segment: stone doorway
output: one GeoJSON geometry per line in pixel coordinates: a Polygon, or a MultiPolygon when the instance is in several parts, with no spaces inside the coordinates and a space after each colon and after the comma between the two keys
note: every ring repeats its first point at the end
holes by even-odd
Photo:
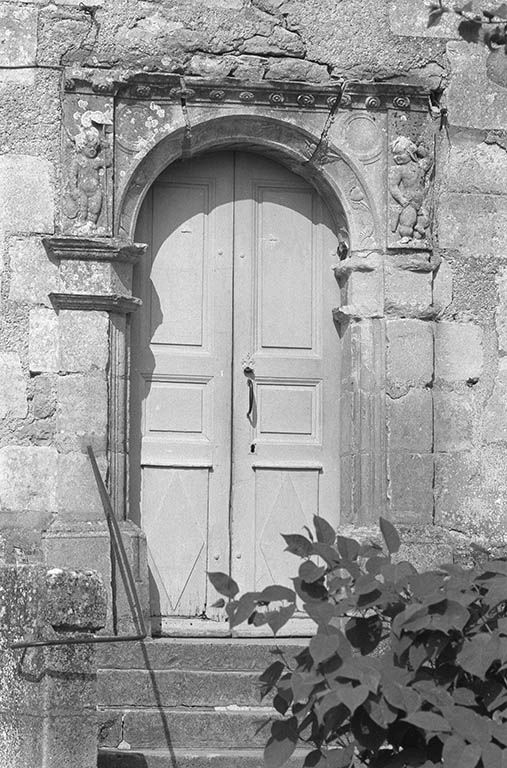
{"type": "MultiPolygon", "coordinates": [[[[147,534],[154,632],[165,634],[228,634],[223,611],[211,607],[216,598],[206,578],[206,570],[228,571],[246,590],[258,590],[270,583],[288,583],[294,565],[279,533],[299,529],[319,513],[339,524],[339,414],[340,338],[332,314],[340,295],[330,267],[336,262],[337,241],[332,218],[322,198],[305,180],[272,161],[255,153],[222,151],[172,165],[159,176],[145,200],[135,238],[149,243],[149,254],[139,269],[137,289],[144,306],[134,320],[132,358],[131,514],[147,534]]],[[[286,629],[288,635],[308,632],[307,621],[295,619],[286,629]]]]}

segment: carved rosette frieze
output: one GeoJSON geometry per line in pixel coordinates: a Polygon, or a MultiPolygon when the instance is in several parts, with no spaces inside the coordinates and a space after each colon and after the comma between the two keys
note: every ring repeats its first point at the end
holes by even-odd
{"type": "MultiPolygon", "coordinates": [[[[246,83],[229,78],[217,81],[194,77],[181,78],[175,74],[111,72],[106,79],[92,70],[72,71],[67,78],[64,99],[64,187],[62,193],[61,232],[90,238],[112,234],[118,227],[125,194],[132,182],[141,194],[144,188],[139,166],[164,140],[168,161],[200,151],[199,130],[212,113],[233,120],[265,116],[260,139],[270,130],[269,141],[276,141],[277,126],[299,114],[303,123],[311,120],[310,113],[322,115],[323,125],[338,118],[341,127],[337,133],[316,139],[307,132],[308,146],[301,151],[314,166],[343,165],[342,147],[365,166],[381,162],[383,174],[391,171],[384,195],[387,199],[387,246],[394,248],[426,248],[430,246],[432,150],[429,144],[431,119],[428,113],[428,94],[413,86],[378,83],[345,83],[338,81],[322,84],[271,82],[246,83]],[[273,125],[267,128],[266,118],[272,119],[273,125]]],[[[373,218],[367,192],[356,182],[345,181],[347,201],[361,222],[359,247],[372,248],[373,218]]]]}
{"type": "Polygon", "coordinates": [[[72,91],[65,96],[63,107],[62,166],[64,173],[61,212],[61,231],[87,236],[112,234],[113,208],[113,158],[114,98],[111,94],[81,93],[72,91]]]}
{"type": "Polygon", "coordinates": [[[387,194],[387,247],[394,248],[423,250],[432,248],[431,232],[433,213],[433,180],[435,160],[435,124],[428,111],[411,111],[406,97],[399,96],[395,101],[394,109],[388,110],[388,171],[387,194]]]}

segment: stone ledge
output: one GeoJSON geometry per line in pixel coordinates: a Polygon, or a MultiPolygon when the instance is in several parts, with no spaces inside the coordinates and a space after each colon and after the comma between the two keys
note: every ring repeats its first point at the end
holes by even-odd
{"type": "Polygon", "coordinates": [[[105,261],[118,262],[137,263],[144,254],[147,248],[147,244],[141,244],[118,238],[91,238],[72,236],[43,237],[43,243],[48,254],[52,257],[59,260],[105,261]]]}
{"type": "Polygon", "coordinates": [[[80,294],[50,293],[49,297],[56,310],[103,311],[121,314],[128,314],[136,310],[142,305],[142,301],[138,298],[134,297],[123,296],[116,294],[107,295],[87,294],[80,294]]]}
{"type": "MultiPolygon", "coordinates": [[[[396,525],[401,541],[400,551],[394,556],[395,561],[408,560],[420,571],[431,569],[445,563],[453,563],[467,567],[479,566],[490,559],[507,556],[507,541],[499,543],[498,538],[484,536],[473,538],[466,534],[436,525],[415,525],[396,525]]],[[[380,544],[384,543],[378,526],[356,527],[351,524],[338,528],[338,534],[356,539],[362,544],[370,541],[380,544]]]]}

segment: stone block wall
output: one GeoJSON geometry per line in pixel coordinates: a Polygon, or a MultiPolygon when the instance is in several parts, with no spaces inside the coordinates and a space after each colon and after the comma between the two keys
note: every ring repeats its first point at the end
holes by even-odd
{"type": "MultiPolygon", "coordinates": [[[[426,29],[426,7],[422,0],[317,0],[184,0],[92,0],[84,4],[73,0],[1,2],[0,19],[7,32],[0,41],[0,446],[0,526],[5,558],[22,562],[42,559],[42,534],[51,527],[61,551],[70,526],[84,537],[103,515],[85,451],[86,443],[93,443],[105,477],[111,469],[111,434],[108,411],[113,324],[109,310],[57,307],[49,296],[63,291],[110,294],[122,292],[128,282],[121,264],[62,261],[44,247],[43,238],[61,231],[62,154],[62,84],[75,67],[89,67],[105,90],[117,69],[171,73],[182,78],[198,76],[214,82],[229,78],[240,81],[300,81],[323,84],[357,79],[402,82],[438,90],[447,112],[436,146],[434,254],[429,264],[426,256],[388,251],[378,271],[380,287],[369,296],[359,274],[350,289],[354,302],[385,321],[386,431],[387,446],[386,493],[388,514],[397,521],[439,526],[480,536],[504,536],[507,444],[507,263],[506,258],[507,82],[504,55],[459,40],[450,13],[441,26],[426,29]]],[[[365,158],[364,176],[374,173],[365,158]]]]}
{"type": "Polygon", "coordinates": [[[2,606],[0,621],[0,651],[2,658],[2,672],[0,676],[0,763],[11,768],[30,768],[46,765],[52,768],[95,768],[97,761],[96,735],[97,731],[95,646],[85,643],[77,645],[60,645],[22,649],[11,649],[11,642],[30,639],[82,639],[103,626],[106,619],[106,592],[97,573],[45,568],[34,565],[8,566],[0,565],[0,594],[2,606]]]}

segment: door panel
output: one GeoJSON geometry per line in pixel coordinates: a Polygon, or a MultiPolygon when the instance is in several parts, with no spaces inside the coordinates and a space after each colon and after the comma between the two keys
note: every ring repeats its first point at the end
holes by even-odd
{"type": "MultiPolygon", "coordinates": [[[[302,179],[266,159],[244,153],[236,156],[236,189],[234,298],[234,321],[234,370],[232,507],[232,575],[245,589],[257,591],[273,581],[287,584],[298,568],[297,559],[285,553],[281,534],[299,531],[319,512],[337,525],[339,446],[338,424],[339,342],[331,311],[338,302],[338,291],[330,268],[336,259],[336,243],[328,213],[318,195],[302,179]],[[249,391],[253,387],[254,407],[249,409],[249,391]],[[246,371],[240,362],[247,361],[246,371]]],[[[287,627],[288,634],[309,630],[305,622],[292,621],[287,627]]]]}
{"type": "Polygon", "coordinates": [[[233,156],[225,152],[193,162],[174,165],[156,181],[141,213],[137,236],[151,243],[150,255],[143,267],[139,281],[145,301],[133,363],[135,396],[142,404],[140,460],[142,477],[140,494],[140,522],[147,535],[151,577],[151,608],[154,619],[154,631],[165,631],[164,617],[190,617],[206,612],[208,587],[206,570],[229,570],[229,527],[228,523],[231,441],[232,281],[232,242],[233,156]]]}

